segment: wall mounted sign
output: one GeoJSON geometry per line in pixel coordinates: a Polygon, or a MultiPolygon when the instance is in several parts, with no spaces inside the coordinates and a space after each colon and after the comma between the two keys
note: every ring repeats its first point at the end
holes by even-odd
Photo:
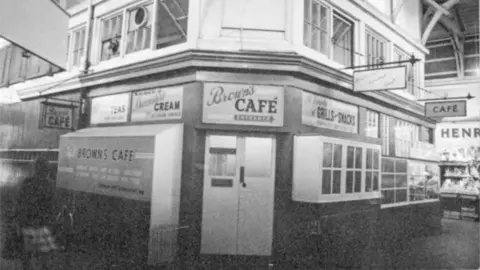
{"type": "Polygon", "coordinates": [[[392,90],[399,90],[407,88],[407,67],[404,65],[401,66],[391,67],[386,68],[374,69],[370,69],[358,71],[355,71],[353,75],[353,90],[356,92],[377,91],[392,90]]]}
{"type": "Polygon", "coordinates": [[[463,149],[466,154],[471,148],[480,148],[480,121],[467,121],[463,122],[458,122],[443,122],[437,123],[435,131],[435,144],[437,153],[441,153],[445,150],[450,151],[463,149]]]}
{"type": "Polygon", "coordinates": [[[86,192],[137,200],[148,201],[151,199],[152,186],[153,164],[154,157],[153,150],[155,147],[154,137],[139,136],[137,137],[68,137],[60,139],[59,153],[59,167],[57,177],[57,187],[86,192]]]}
{"type": "Polygon", "coordinates": [[[42,102],[41,107],[40,128],[48,128],[63,129],[74,130],[74,110],[75,106],[63,104],[59,104],[46,102],[42,102]]]}
{"type": "Polygon", "coordinates": [[[283,126],[284,116],[284,88],[276,86],[256,85],[232,84],[204,83],[203,96],[203,122],[207,123],[244,125],[267,126],[283,126]]]}
{"type": "Polygon", "coordinates": [[[430,117],[459,117],[467,115],[467,104],[466,100],[462,100],[458,101],[449,101],[427,102],[425,104],[425,116],[430,117]]]}
{"type": "Polygon", "coordinates": [[[131,120],[134,121],[168,120],[177,119],[181,119],[183,106],[183,87],[171,87],[173,88],[157,89],[145,90],[132,93],[132,113],[131,120]]]}
{"type": "Polygon", "coordinates": [[[92,98],[91,107],[91,117],[90,122],[91,124],[112,123],[117,123],[126,122],[128,114],[129,106],[129,93],[120,94],[92,98]]]}
{"type": "Polygon", "coordinates": [[[358,132],[358,107],[356,106],[334,100],[305,92],[302,92],[302,124],[318,127],[325,128],[347,132],[356,133],[358,132]]]}

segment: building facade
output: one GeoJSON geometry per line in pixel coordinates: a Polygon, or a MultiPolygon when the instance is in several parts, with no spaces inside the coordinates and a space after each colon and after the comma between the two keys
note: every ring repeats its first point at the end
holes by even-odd
{"type": "Polygon", "coordinates": [[[76,231],[88,239],[149,264],[233,255],[239,258],[259,257],[274,263],[314,254],[325,264],[336,263],[344,267],[370,266],[374,252],[380,248],[395,248],[397,242],[440,226],[436,157],[433,142],[434,120],[424,117],[424,106],[415,100],[423,97],[423,64],[406,64],[406,87],[397,91],[353,92],[353,66],[384,64],[381,68],[396,66],[413,56],[423,61],[428,50],[421,44],[422,5],[414,1],[327,1],[319,0],[195,1],[181,0],[159,1],[93,1],[93,6],[84,3],[71,8],[67,71],[9,86],[24,100],[35,102],[65,94],[75,95],[80,103],[79,130],[62,136],[58,143],[58,181],[61,203],[75,205],[77,218],[76,231]],[[119,242],[140,251],[134,255],[119,242]]]}

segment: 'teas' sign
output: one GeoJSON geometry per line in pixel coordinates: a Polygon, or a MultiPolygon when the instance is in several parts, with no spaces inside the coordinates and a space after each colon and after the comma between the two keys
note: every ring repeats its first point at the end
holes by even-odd
{"type": "Polygon", "coordinates": [[[425,103],[425,116],[430,117],[459,117],[466,116],[466,103],[465,99],[460,101],[449,101],[433,102],[429,102],[425,103]]]}

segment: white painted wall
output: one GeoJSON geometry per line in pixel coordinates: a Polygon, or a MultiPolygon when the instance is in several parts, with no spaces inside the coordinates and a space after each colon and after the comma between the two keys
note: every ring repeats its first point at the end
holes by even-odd
{"type": "Polygon", "coordinates": [[[422,10],[421,1],[403,0],[393,0],[393,6],[396,7],[401,4],[401,10],[396,18],[395,23],[399,26],[405,31],[408,31],[409,35],[414,39],[420,43],[421,37],[421,28],[422,10]]]}

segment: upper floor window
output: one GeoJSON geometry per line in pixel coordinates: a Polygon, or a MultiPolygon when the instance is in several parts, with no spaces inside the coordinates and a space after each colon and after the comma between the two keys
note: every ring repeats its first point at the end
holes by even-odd
{"type": "Polygon", "coordinates": [[[388,56],[387,53],[387,45],[388,43],[386,39],[380,35],[374,32],[373,30],[367,29],[366,34],[366,53],[365,51],[366,59],[366,65],[379,64],[385,62],[388,56]]]}
{"type": "Polygon", "coordinates": [[[151,46],[151,41],[153,14],[153,4],[149,4],[147,5],[135,8],[129,11],[129,17],[127,33],[127,38],[126,53],[134,52],[146,49],[151,46]]]}
{"type": "Polygon", "coordinates": [[[121,11],[102,20],[100,32],[100,61],[102,61],[139,51],[150,49],[157,49],[166,47],[185,42],[187,37],[188,13],[188,0],[163,0],[161,1],[147,1],[145,4],[128,7],[121,11]]]}
{"type": "Polygon", "coordinates": [[[370,110],[367,109],[366,118],[367,118],[366,129],[366,136],[371,137],[378,138],[379,136],[379,127],[380,129],[379,120],[379,113],[374,111],[370,110]]]}
{"type": "MultiPolygon", "coordinates": [[[[410,94],[417,98],[421,98],[421,87],[422,87],[421,83],[422,79],[421,68],[421,63],[417,63],[414,65],[407,63],[407,87],[405,91],[410,94]]],[[[395,47],[394,52],[394,61],[399,61],[408,60],[411,56],[404,51],[397,47],[395,47]]]]}
{"type": "Polygon", "coordinates": [[[354,54],[354,24],[352,21],[341,15],[336,11],[332,11],[332,8],[318,0],[304,0],[304,45],[314,50],[326,55],[330,58],[339,63],[348,66],[353,64],[354,54]]]}
{"type": "Polygon", "coordinates": [[[108,18],[103,20],[101,24],[102,29],[101,30],[101,60],[107,60],[116,57],[120,56],[120,49],[122,34],[123,14],[117,14],[108,18]]]}
{"type": "Polygon", "coordinates": [[[410,153],[410,149],[419,141],[420,129],[419,125],[414,124],[401,120],[397,119],[395,129],[395,155],[399,157],[409,157],[410,153]]]}
{"type": "Polygon", "coordinates": [[[72,60],[72,64],[71,62],[72,67],[77,67],[81,66],[81,61],[84,54],[85,42],[85,37],[86,31],[85,27],[82,27],[82,28],[74,32],[73,33],[73,41],[72,60]]]}

